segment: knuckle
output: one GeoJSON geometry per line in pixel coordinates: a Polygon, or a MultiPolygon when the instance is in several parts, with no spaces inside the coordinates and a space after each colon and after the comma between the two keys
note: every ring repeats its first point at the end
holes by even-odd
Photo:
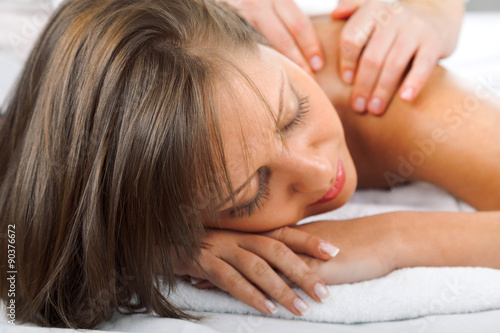
{"type": "Polygon", "coordinates": [[[241,288],[243,285],[243,278],[239,273],[235,272],[230,274],[225,277],[226,285],[227,289],[231,290],[232,289],[241,288]]]}
{"type": "Polygon", "coordinates": [[[396,79],[395,77],[391,76],[392,77],[387,76],[382,79],[378,82],[374,92],[373,95],[383,99],[387,96],[390,90],[393,89],[394,83],[396,79]]]}
{"type": "Polygon", "coordinates": [[[242,9],[250,11],[256,11],[262,6],[262,2],[261,1],[243,0],[239,0],[241,1],[237,1],[236,7],[242,8],[242,9]]]}
{"type": "Polygon", "coordinates": [[[428,28],[427,27],[427,25],[419,18],[415,17],[411,17],[410,20],[409,25],[414,29],[418,31],[422,29],[428,28]]]}
{"type": "Polygon", "coordinates": [[[424,35],[424,41],[428,44],[433,46],[439,44],[441,40],[440,39],[438,35],[438,34],[433,31],[430,31],[430,32],[424,35]]]}
{"type": "Polygon", "coordinates": [[[301,263],[299,264],[295,263],[287,273],[287,277],[292,280],[296,282],[302,281],[308,273],[311,271],[307,269],[305,265],[301,263]]]}
{"type": "Polygon", "coordinates": [[[381,67],[382,61],[380,58],[374,55],[366,55],[362,60],[365,65],[370,69],[376,69],[381,67]]]}
{"type": "Polygon", "coordinates": [[[351,36],[342,34],[341,39],[340,37],[339,45],[341,50],[346,56],[350,56],[356,54],[361,48],[362,47],[358,47],[351,36]]]}
{"type": "Polygon", "coordinates": [[[393,73],[395,72],[399,72],[405,69],[408,63],[407,61],[400,57],[396,57],[398,58],[390,59],[387,62],[387,69],[388,71],[393,73]]]}
{"type": "Polygon", "coordinates": [[[307,282],[308,283],[312,283],[312,285],[315,285],[317,281],[318,282],[319,282],[317,277],[315,273],[311,270],[310,269],[306,269],[303,276],[303,280],[307,282]]]}
{"type": "Polygon", "coordinates": [[[250,265],[254,275],[259,278],[264,276],[268,270],[269,268],[269,266],[262,261],[258,260],[260,261],[256,261],[250,265]]]}
{"type": "Polygon", "coordinates": [[[314,235],[308,234],[306,234],[306,243],[312,245],[312,246],[319,245],[321,241],[322,240],[318,237],[314,235]]]}
{"type": "Polygon", "coordinates": [[[278,240],[282,242],[284,242],[290,235],[290,228],[286,226],[279,229],[278,230],[278,240]]]}
{"type": "Polygon", "coordinates": [[[383,7],[385,4],[378,1],[367,1],[366,6],[366,7],[370,9],[379,8],[383,7]]]}
{"type": "Polygon", "coordinates": [[[437,62],[437,60],[435,56],[430,54],[428,54],[422,57],[420,63],[422,64],[418,67],[420,67],[421,72],[425,72],[429,71],[429,69],[434,67],[434,66],[437,62]]]}
{"type": "Polygon", "coordinates": [[[276,39],[275,43],[275,47],[279,50],[286,52],[292,50],[295,46],[295,44],[291,38],[288,37],[290,36],[283,36],[281,37],[276,39]]]}
{"type": "Polygon", "coordinates": [[[271,247],[271,251],[278,257],[283,257],[287,256],[290,252],[290,249],[284,244],[279,242],[275,242],[271,247]]]}
{"type": "Polygon", "coordinates": [[[309,23],[304,17],[300,16],[295,19],[295,20],[289,27],[289,29],[290,33],[294,36],[300,36],[307,32],[309,28],[309,23]]]}
{"type": "Polygon", "coordinates": [[[293,293],[289,288],[282,285],[281,285],[276,284],[272,286],[273,293],[272,297],[279,301],[281,303],[283,303],[283,300],[292,298],[289,293],[293,293]]]}

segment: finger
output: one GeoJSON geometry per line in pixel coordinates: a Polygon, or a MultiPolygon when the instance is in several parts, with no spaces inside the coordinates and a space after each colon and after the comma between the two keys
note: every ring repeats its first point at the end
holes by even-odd
{"type": "Polygon", "coordinates": [[[324,64],[324,58],[319,41],[311,21],[297,6],[294,1],[288,0],[279,0],[274,3],[275,11],[294,39],[304,57],[308,60],[309,64],[313,71],[317,71],[321,70],[324,64]]]}
{"type": "Polygon", "coordinates": [[[261,31],[275,49],[290,59],[312,76],[314,76],[309,65],[292,36],[290,34],[281,21],[273,12],[266,12],[262,13],[262,17],[257,21],[254,24],[259,31],[261,31]]]}
{"type": "Polygon", "coordinates": [[[192,282],[192,285],[198,289],[212,289],[217,287],[214,284],[207,280],[202,280],[198,282],[193,284],[192,282]]]}
{"type": "Polygon", "coordinates": [[[340,73],[343,80],[349,84],[353,82],[359,58],[363,49],[364,48],[373,32],[375,25],[374,20],[368,15],[368,11],[358,11],[348,20],[343,29],[340,36],[339,46],[340,48],[340,73]]]}
{"type": "Polygon", "coordinates": [[[294,228],[284,227],[263,234],[281,242],[288,246],[292,250],[297,253],[309,254],[310,256],[325,260],[328,260],[338,255],[339,249],[330,243],[316,236],[294,228]]]}
{"type": "Polygon", "coordinates": [[[354,110],[358,112],[364,112],[367,106],[368,98],[370,97],[379,76],[387,55],[395,39],[396,29],[385,29],[378,33],[374,33],[361,57],[355,79],[351,100],[351,105],[354,110]]]}
{"type": "MultiPolygon", "coordinates": [[[[244,249],[256,254],[262,258],[285,275],[285,276],[299,285],[309,296],[317,301],[323,301],[329,298],[329,294],[323,282],[316,273],[309,268],[291,249],[281,242],[268,238],[267,241],[252,241],[251,238],[245,238],[240,245],[244,249]]],[[[258,275],[266,272],[258,266],[255,269],[258,275]]],[[[290,302],[289,297],[286,301],[290,302]]]]}
{"type": "Polygon", "coordinates": [[[435,67],[439,58],[434,47],[433,48],[430,43],[423,45],[417,52],[411,68],[405,80],[404,81],[400,90],[400,96],[403,101],[411,101],[416,98],[416,97],[422,89],[425,83],[429,77],[432,71],[435,67]]]}
{"type": "MultiPolygon", "coordinates": [[[[219,260],[213,260],[207,271],[210,280],[213,284],[221,289],[226,291],[236,298],[260,311],[264,313],[271,314],[275,313],[279,310],[275,303],[268,298],[228,263],[223,260],[217,259],[219,260]]],[[[245,251],[236,251],[239,252],[247,252],[245,251]]]]}
{"type": "MultiPolygon", "coordinates": [[[[309,306],[296,294],[274,270],[265,260],[254,253],[247,251],[235,251],[232,256],[228,256],[224,258],[230,265],[238,269],[246,279],[255,283],[262,290],[295,315],[303,315],[309,310],[309,306]]],[[[303,265],[308,266],[302,261],[303,265]]]]}
{"type": "Polygon", "coordinates": [[[385,110],[400,82],[402,77],[418,46],[418,42],[416,38],[411,38],[406,34],[400,34],[396,40],[388,55],[376,86],[368,103],[368,111],[376,115],[381,115],[385,110]]]}
{"type": "Polygon", "coordinates": [[[358,1],[354,0],[340,0],[336,8],[331,14],[332,19],[337,20],[346,19],[350,17],[359,7],[359,5],[358,1]]]}

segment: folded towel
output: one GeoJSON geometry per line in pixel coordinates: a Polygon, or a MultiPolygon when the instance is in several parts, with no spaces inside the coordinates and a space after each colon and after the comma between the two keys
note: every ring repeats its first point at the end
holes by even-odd
{"type": "MultiPolygon", "coordinates": [[[[295,288],[296,292],[311,306],[311,311],[303,317],[296,317],[282,307],[273,317],[333,323],[358,323],[407,319],[430,315],[475,312],[500,308],[500,270],[469,267],[447,267],[437,268],[419,267],[401,269],[381,278],[357,283],[332,286],[328,287],[332,297],[326,303],[318,303],[308,297],[302,290],[295,288]]],[[[347,219],[399,210],[415,210],[468,211],[473,210],[444,191],[426,183],[416,183],[387,191],[373,190],[357,192],[351,201],[341,209],[305,219],[302,223],[321,220],[347,219]]],[[[181,308],[204,312],[248,314],[262,315],[260,312],[237,300],[227,293],[219,290],[198,290],[188,283],[179,280],[179,288],[169,295],[169,299],[181,308]]]]}

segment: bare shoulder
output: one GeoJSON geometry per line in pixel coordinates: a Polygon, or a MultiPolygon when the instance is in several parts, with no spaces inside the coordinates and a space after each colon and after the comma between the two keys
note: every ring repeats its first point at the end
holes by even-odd
{"type": "Polygon", "coordinates": [[[316,76],[318,84],[320,85],[334,105],[335,107],[340,106],[348,106],[348,94],[351,88],[340,79],[338,67],[339,67],[339,48],[340,34],[344,25],[344,21],[333,21],[327,16],[318,16],[312,18],[314,26],[325,56],[325,63],[324,67],[316,76]]]}
{"type": "Polygon", "coordinates": [[[397,185],[409,180],[421,180],[430,182],[442,187],[478,209],[498,209],[500,204],[496,198],[500,197],[500,170],[496,166],[500,164],[500,114],[500,99],[483,87],[469,83],[442,67],[436,66],[426,84],[416,100],[410,103],[404,102],[396,96],[391,101],[385,114],[379,117],[366,114],[360,115],[351,109],[348,102],[351,94],[351,86],[344,84],[339,75],[338,60],[341,33],[343,22],[333,22],[328,18],[322,17],[313,21],[325,55],[325,68],[317,74],[317,81],[330,99],[342,120],[348,145],[357,168],[360,187],[385,187],[397,185]]]}

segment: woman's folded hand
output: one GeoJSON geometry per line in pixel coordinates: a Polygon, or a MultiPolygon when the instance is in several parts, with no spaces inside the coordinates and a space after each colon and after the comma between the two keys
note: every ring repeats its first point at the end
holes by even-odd
{"type": "Polygon", "coordinates": [[[211,230],[204,240],[206,245],[198,259],[199,264],[186,262],[176,266],[176,274],[190,277],[196,287],[203,288],[215,286],[228,292],[238,299],[246,303],[264,313],[275,313],[278,309],[272,299],[281,304],[297,316],[307,313],[309,307],[290,287],[279,274],[280,273],[303,289],[312,298],[317,301],[322,301],[330,297],[324,282],[296,253],[302,254],[306,257],[312,256],[321,261],[327,261],[338,253],[338,249],[334,246],[320,238],[294,228],[285,227],[263,234],[255,234],[218,230],[211,230]]]}
{"type": "Polygon", "coordinates": [[[320,235],[338,246],[342,250],[336,257],[328,261],[323,261],[307,256],[301,256],[326,284],[335,284],[350,283],[373,279],[383,276],[398,268],[398,254],[400,247],[400,239],[397,233],[395,214],[390,213],[351,220],[341,221],[321,221],[298,226],[295,228],[314,235],[320,235]]]}

